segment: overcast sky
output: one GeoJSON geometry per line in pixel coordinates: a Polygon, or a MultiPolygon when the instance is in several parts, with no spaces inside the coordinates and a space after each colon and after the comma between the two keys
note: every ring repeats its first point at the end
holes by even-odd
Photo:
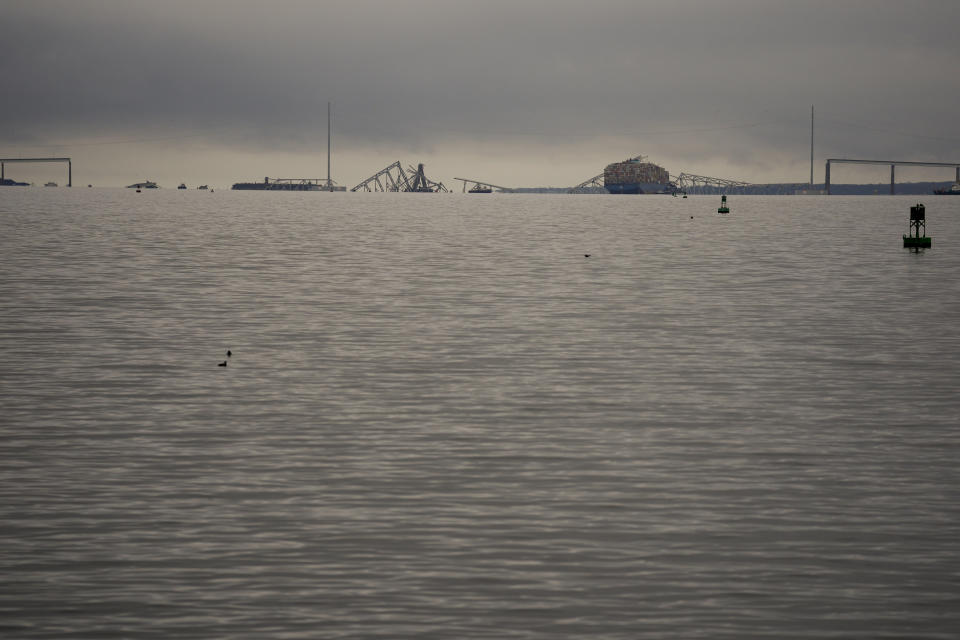
{"type": "MultiPolygon", "coordinates": [[[[570,186],[600,173],[605,164],[642,153],[669,170],[758,182],[809,180],[810,106],[817,108],[815,181],[823,181],[823,162],[827,157],[960,161],[960,37],[956,30],[960,7],[956,0],[590,0],[404,0],[254,0],[0,0],[0,156],[68,155],[73,158],[75,184],[120,185],[149,178],[171,187],[182,181],[227,187],[233,182],[275,177],[326,177],[326,102],[333,102],[333,179],[349,188],[394,161],[425,162],[428,176],[452,186],[454,177],[474,178],[508,186],[570,186]]],[[[889,179],[888,169],[835,168],[834,182],[889,179]]],[[[7,177],[41,179],[55,169],[41,165],[7,165],[7,177]]],[[[952,171],[897,169],[900,180],[952,179],[952,171]]]]}

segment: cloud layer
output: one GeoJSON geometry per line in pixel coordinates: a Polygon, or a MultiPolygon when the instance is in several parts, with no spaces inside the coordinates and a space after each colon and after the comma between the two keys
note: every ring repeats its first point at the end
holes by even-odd
{"type": "Polygon", "coordinates": [[[824,158],[842,156],[957,161],[960,84],[953,80],[960,58],[950,2],[774,2],[755,0],[653,2],[606,0],[590,3],[551,0],[374,2],[369,0],[314,2],[164,1],[12,2],[0,23],[0,71],[4,79],[4,98],[0,103],[0,154],[9,156],[55,149],[111,166],[103,176],[134,163],[156,173],[146,156],[182,153],[218,163],[219,171],[277,174],[306,160],[325,169],[326,102],[335,103],[335,142],[342,183],[356,182],[396,159],[412,162],[427,159],[454,172],[488,171],[481,178],[509,184],[572,184],[601,171],[603,164],[637,153],[649,154],[668,169],[752,180],[805,180],[809,173],[809,108],[816,104],[818,175],[824,158]],[[269,159],[270,165],[251,167],[252,158],[269,159]]]}

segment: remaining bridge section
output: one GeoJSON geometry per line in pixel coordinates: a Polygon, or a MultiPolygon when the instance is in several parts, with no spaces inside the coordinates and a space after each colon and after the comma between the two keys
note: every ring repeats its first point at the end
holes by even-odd
{"type": "Polygon", "coordinates": [[[47,158],[0,158],[0,180],[5,179],[5,164],[10,163],[37,163],[60,162],[66,162],[68,165],[68,187],[72,187],[72,162],[70,157],[59,157],[57,158],[49,157],[47,158]]]}
{"type": "Polygon", "coordinates": [[[470,190],[473,193],[484,193],[489,192],[495,189],[502,192],[513,192],[512,188],[501,186],[486,182],[471,179],[457,178],[453,178],[463,182],[463,192],[467,192],[467,183],[474,185],[470,190]]]}
{"type": "Polygon", "coordinates": [[[876,165],[890,165],[890,194],[895,196],[895,166],[901,166],[948,167],[954,167],[956,171],[956,181],[960,183],[960,163],[920,162],[908,161],[873,160],[851,159],[827,159],[825,170],[825,189],[828,195],[830,195],[831,176],[831,164],[853,164],[876,165]]]}

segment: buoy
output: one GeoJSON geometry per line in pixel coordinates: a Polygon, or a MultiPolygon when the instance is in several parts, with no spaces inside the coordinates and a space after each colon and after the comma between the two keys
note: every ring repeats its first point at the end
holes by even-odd
{"type": "Polygon", "coordinates": [[[903,244],[904,248],[913,248],[917,250],[920,248],[932,248],[932,239],[926,236],[925,227],[925,206],[919,203],[910,208],[910,235],[903,235],[903,244]]]}
{"type": "Polygon", "coordinates": [[[228,349],[226,353],[226,354],[229,359],[232,355],[232,354],[231,350],[228,349]]]}
{"type": "Polygon", "coordinates": [[[722,195],[721,205],[718,209],[718,213],[724,214],[729,213],[729,209],[727,205],[727,200],[726,195],[722,195]]]}

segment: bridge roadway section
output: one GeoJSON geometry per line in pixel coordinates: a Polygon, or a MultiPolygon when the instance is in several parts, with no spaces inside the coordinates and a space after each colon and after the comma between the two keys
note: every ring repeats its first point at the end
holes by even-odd
{"type": "Polygon", "coordinates": [[[895,196],[895,169],[896,165],[905,166],[946,167],[953,167],[956,171],[956,181],[960,183],[960,163],[923,162],[909,161],[873,160],[849,159],[827,159],[825,170],[825,188],[827,195],[830,195],[831,175],[831,163],[842,164],[890,165],[890,194],[895,196]]]}
{"type": "Polygon", "coordinates": [[[65,162],[68,164],[68,187],[72,187],[72,162],[70,157],[46,157],[42,158],[0,158],[0,180],[5,179],[5,163],[28,163],[65,162]]]}

